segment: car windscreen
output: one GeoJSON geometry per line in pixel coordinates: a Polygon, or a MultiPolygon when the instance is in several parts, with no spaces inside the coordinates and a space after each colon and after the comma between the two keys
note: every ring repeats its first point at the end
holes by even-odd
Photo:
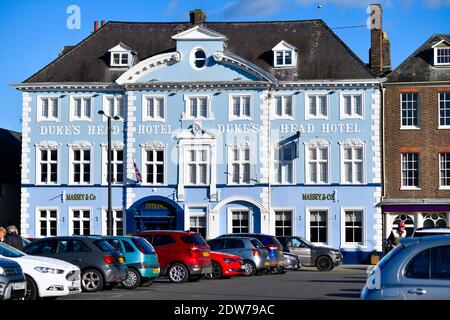
{"type": "Polygon", "coordinates": [[[93,243],[102,251],[115,251],[116,249],[109,243],[105,240],[95,240],[93,243]]]}
{"type": "Polygon", "coordinates": [[[251,239],[250,241],[253,245],[255,248],[264,249],[265,249],[265,248],[259,240],[255,239],[251,239]]]}
{"type": "Polygon", "coordinates": [[[154,248],[152,247],[148,241],[142,238],[135,237],[137,238],[131,238],[132,241],[135,245],[142,253],[147,254],[154,254],[155,252],[154,248]]]}
{"type": "Polygon", "coordinates": [[[208,246],[208,245],[201,235],[191,235],[187,236],[182,236],[180,237],[182,241],[188,244],[193,244],[201,246],[208,246]]]}
{"type": "Polygon", "coordinates": [[[6,244],[0,243],[0,255],[10,258],[16,258],[21,257],[25,255],[24,253],[6,244]]]}

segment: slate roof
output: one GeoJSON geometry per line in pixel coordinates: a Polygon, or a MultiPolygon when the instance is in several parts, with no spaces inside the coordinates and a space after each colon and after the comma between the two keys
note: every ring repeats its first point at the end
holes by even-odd
{"type": "MultiPolygon", "coordinates": [[[[322,80],[373,79],[374,77],[368,68],[337,36],[322,20],[303,20],[301,21],[255,22],[206,22],[204,26],[227,36],[228,40],[226,51],[231,52],[245,59],[271,73],[280,81],[322,80]],[[273,54],[271,50],[282,39],[299,49],[297,68],[291,69],[272,69],[273,59],[273,54]]],[[[156,23],[126,22],[110,22],[69,50],[65,49],[62,55],[28,79],[23,83],[66,82],[113,82],[127,70],[116,70],[108,68],[109,60],[108,50],[122,42],[137,52],[136,64],[145,59],[158,54],[174,51],[177,43],[170,37],[194,26],[190,23],[156,23]]]]}
{"type": "Polygon", "coordinates": [[[411,82],[446,81],[450,81],[450,67],[446,67],[434,66],[434,49],[431,47],[442,40],[450,41],[450,34],[434,34],[401,64],[394,70],[388,78],[388,82],[411,82]]]}

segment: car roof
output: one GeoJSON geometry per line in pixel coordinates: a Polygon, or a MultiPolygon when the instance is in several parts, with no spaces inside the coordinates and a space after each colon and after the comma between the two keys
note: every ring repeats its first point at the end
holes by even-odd
{"type": "Polygon", "coordinates": [[[450,228],[418,228],[413,232],[419,232],[419,233],[423,232],[430,233],[449,233],[450,235],[450,228]]]}
{"type": "Polygon", "coordinates": [[[190,235],[201,234],[197,232],[188,231],[176,230],[145,230],[147,231],[143,231],[137,232],[133,235],[138,236],[141,234],[160,234],[158,233],[165,234],[173,234],[186,235],[190,235]]]}
{"type": "Polygon", "coordinates": [[[430,236],[407,238],[400,239],[400,243],[405,247],[421,243],[427,244],[430,243],[439,243],[450,244],[450,237],[447,235],[438,235],[436,236],[430,236]]]}
{"type": "Polygon", "coordinates": [[[234,236],[239,236],[244,238],[245,237],[253,237],[260,236],[275,237],[274,235],[259,233],[237,233],[235,234],[232,233],[228,234],[224,234],[219,237],[234,236]],[[247,235],[249,236],[246,236],[247,235]]]}
{"type": "Polygon", "coordinates": [[[239,236],[227,235],[222,235],[222,236],[212,239],[206,240],[209,241],[214,240],[231,239],[251,240],[254,239],[259,241],[259,239],[252,237],[239,236]]]}
{"type": "Polygon", "coordinates": [[[45,240],[61,240],[65,239],[80,240],[97,240],[102,238],[98,236],[81,236],[75,235],[77,236],[61,236],[47,237],[39,238],[31,242],[32,243],[36,242],[34,241],[45,240]]]}

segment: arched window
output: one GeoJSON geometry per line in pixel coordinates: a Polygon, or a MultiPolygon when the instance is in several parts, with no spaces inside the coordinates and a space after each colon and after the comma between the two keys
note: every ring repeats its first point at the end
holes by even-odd
{"type": "Polygon", "coordinates": [[[447,220],[445,215],[444,214],[434,213],[431,213],[424,215],[423,227],[426,228],[442,228],[447,227],[447,220]]]}
{"type": "Polygon", "coordinates": [[[414,221],[412,217],[411,216],[402,214],[403,215],[398,215],[394,220],[392,224],[392,229],[397,229],[398,227],[398,225],[402,220],[405,224],[405,229],[407,233],[407,235],[409,238],[412,234],[414,230],[414,221]]]}

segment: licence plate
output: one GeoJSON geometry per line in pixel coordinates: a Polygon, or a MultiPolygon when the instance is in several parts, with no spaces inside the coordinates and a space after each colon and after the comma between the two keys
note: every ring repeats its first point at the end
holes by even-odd
{"type": "Polygon", "coordinates": [[[265,266],[270,266],[270,263],[266,261],[265,264],[265,266]]]}
{"type": "Polygon", "coordinates": [[[160,268],[153,268],[153,273],[159,273],[160,272],[160,268]]]}
{"type": "Polygon", "coordinates": [[[25,290],[26,288],[26,283],[24,282],[20,282],[18,283],[14,283],[12,284],[12,288],[15,290],[25,290]]]}
{"type": "Polygon", "coordinates": [[[208,251],[204,251],[203,254],[204,257],[209,257],[209,255],[210,255],[208,251]]]}

